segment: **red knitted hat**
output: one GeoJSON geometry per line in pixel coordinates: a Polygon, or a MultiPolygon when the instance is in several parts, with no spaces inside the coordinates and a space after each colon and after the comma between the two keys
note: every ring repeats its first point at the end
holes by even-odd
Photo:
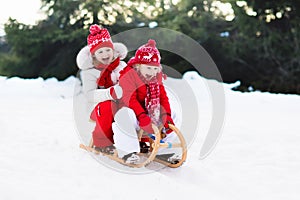
{"type": "Polygon", "coordinates": [[[149,39],[147,44],[143,45],[140,47],[138,49],[135,54],[135,57],[131,58],[128,63],[128,65],[133,66],[131,65],[138,64],[147,64],[155,66],[160,66],[161,57],[159,52],[157,48],[156,49],[156,44],[155,40],[151,39],[149,39]]]}
{"type": "Polygon", "coordinates": [[[90,49],[90,52],[93,53],[98,49],[102,47],[109,47],[113,49],[113,44],[109,33],[107,29],[103,28],[102,29],[99,25],[93,24],[95,25],[91,25],[89,29],[90,33],[87,38],[87,42],[90,49]]]}

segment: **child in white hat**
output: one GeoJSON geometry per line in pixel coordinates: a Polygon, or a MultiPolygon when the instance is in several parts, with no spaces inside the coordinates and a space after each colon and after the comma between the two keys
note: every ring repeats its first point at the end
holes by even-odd
{"type": "Polygon", "coordinates": [[[88,102],[93,104],[93,110],[90,117],[96,124],[92,133],[93,142],[96,150],[106,153],[113,153],[114,147],[113,133],[112,130],[113,115],[117,108],[116,101],[122,97],[122,89],[118,84],[120,74],[119,73],[127,64],[121,60],[125,58],[127,54],[127,47],[121,43],[113,43],[108,30],[97,25],[91,25],[89,29],[90,33],[87,38],[88,45],[81,50],[77,56],[77,64],[81,70],[81,75],[83,91],[86,97],[88,102]]]}

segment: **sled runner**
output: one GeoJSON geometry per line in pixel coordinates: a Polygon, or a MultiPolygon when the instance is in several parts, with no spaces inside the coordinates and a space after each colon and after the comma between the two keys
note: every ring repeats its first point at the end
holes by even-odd
{"type": "MultiPolygon", "coordinates": [[[[142,161],[135,163],[126,163],[123,159],[119,157],[116,149],[114,150],[114,154],[108,154],[101,152],[96,151],[94,147],[92,138],[89,145],[80,144],[80,148],[81,148],[87,151],[106,156],[115,161],[127,166],[131,167],[138,168],[146,166],[153,161],[157,162],[172,168],[176,168],[180,166],[185,162],[187,154],[186,142],[181,132],[173,125],[169,123],[169,126],[177,136],[175,142],[169,143],[171,142],[166,143],[161,140],[161,130],[154,125],[152,125],[153,131],[154,129],[155,134],[149,138],[150,149],[148,153],[139,153],[139,155],[144,158],[142,161]],[[177,149],[177,153],[161,154],[157,155],[158,151],[164,148],[177,149]],[[174,160],[174,155],[176,156],[174,160]]],[[[137,134],[140,140],[143,136],[143,131],[141,131],[137,134]]]]}

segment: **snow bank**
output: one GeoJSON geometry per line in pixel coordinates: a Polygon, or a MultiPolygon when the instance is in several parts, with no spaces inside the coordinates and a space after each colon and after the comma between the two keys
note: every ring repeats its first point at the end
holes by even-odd
{"type": "MultiPolygon", "coordinates": [[[[70,77],[64,81],[58,81],[54,78],[43,80],[42,78],[30,79],[10,78],[0,77],[0,136],[0,199],[22,199],[26,200],[39,199],[79,199],[141,199],[146,200],[183,199],[191,197],[195,199],[238,200],[268,199],[273,200],[295,200],[300,198],[299,186],[300,182],[300,155],[300,128],[299,124],[300,112],[300,97],[296,95],[287,95],[256,92],[247,93],[237,92],[230,89],[233,85],[222,84],[226,100],[226,116],[223,127],[221,138],[210,155],[203,160],[199,160],[199,152],[210,124],[214,107],[211,102],[211,92],[208,86],[221,84],[213,80],[206,80],[194,73],[189,72],[180,80],[170,78],[167,83],[168,87],[181,89],[180,84],[189,84],[197,100],[197,105],[191,104],[187,97],[182,104],[190,105],[190,110],[199,110],[199,128],[189,147],[187,162],[181,167],[176,169],[164,168],[160,170],[137,175],[133,173],[134,169],[115,170],[98,162],[88,153],[78,148],[80,141],[73,117],[73,96],[79,91],[75,89],[79,81],[74,77],[70,77]]],[[[185,132],[191,131],[186,127],[185,132]]]]}

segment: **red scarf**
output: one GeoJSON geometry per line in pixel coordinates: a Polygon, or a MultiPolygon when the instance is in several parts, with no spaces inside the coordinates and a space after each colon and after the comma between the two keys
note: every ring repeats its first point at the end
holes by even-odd
{"type": "Polygon", "coordinates": [[[119,57],[112,62],[112,63],[107,66],[104,66],[100,65],[96,68],[101,69],[102,69],[100,76],[97,81],[98,86],[101,88],[108,88],[114,85],[113,81],[111,79],[111,75],[112,71],[118,67],[120,63],[120,59],[119,57]]]}
{"type": "Polygon", "coordinates": [[[157,126],[159,126],[161,122],[160,121],[160,88],[158,79],[155,77],[154,76],[151,80],[147,80],[139,73],[138,73],[143,82],[145,83],[147,87],[147,91],[145,101],[145,108],[147,109],[149,117],[150,117],[152,122],[157,126]]]}

